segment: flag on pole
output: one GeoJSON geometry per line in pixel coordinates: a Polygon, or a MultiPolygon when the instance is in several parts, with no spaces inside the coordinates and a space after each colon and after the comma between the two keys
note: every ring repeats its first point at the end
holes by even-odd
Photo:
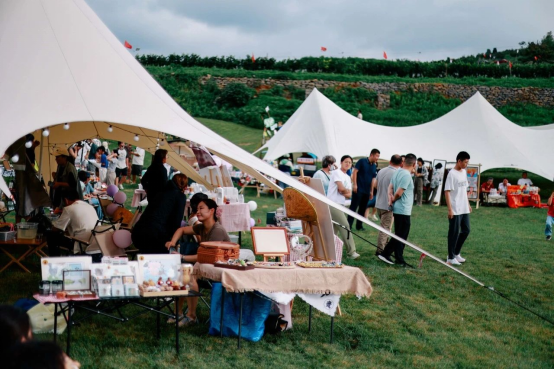
{"type": "Polygon", "coordinates": [[[327,48],[322,46],[321,49],[321,51],[325,52],[326,50],[327,52],[327,48]]]}
{"type": "Polygon", "coordinates": [[[384,59],[387,60],[388,58],[387,54],[384,50],[383,55],[384,59]]]}
{"type": "Polygon", "coordinates": [[[256,60],[253,52],[251,57],[252,63],[255,63],[255,59],[256,60]]]}
{"type": "Polygon", "coordinates": [[[537,61],[538,60],[537,56],[534,56],[534,60],[537,61]]]}
{"type": "Polygon", "coordinates": [[[124,45],[126,48],[131,49],[132,49],[132,45],[125,40],[124,45]]]}
{"type": "Polygon", "coordinates": [[[511,60],[509,63],[509,69],[512,69],[512,65],[513,67],[511,60]]]}

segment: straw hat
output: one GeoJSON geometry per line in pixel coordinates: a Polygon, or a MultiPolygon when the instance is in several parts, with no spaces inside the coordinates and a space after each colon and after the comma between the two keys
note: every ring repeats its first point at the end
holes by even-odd
{"type": "Polygon", "coordinates": [[[68,150],[66,148],[62,147],[54,147],[51,153],[51,155],[56,156],[54,157],[61,156],[69,156],[68,150]]]}

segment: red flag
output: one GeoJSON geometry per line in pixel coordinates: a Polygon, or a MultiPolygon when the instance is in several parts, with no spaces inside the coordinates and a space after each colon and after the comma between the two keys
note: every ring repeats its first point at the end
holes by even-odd
{"type": "Polygon", "coordinates": [[[486,58],[486,54],[483,53],[483,57],[486,58]]]}
{"type": "Polygon", "coordinates": [[[387,54],[384,50],[383,55],[384,59],[387,60],[388,58],[387,54]]]}
{"type": "Polygon", "coordinates": [[[131,49],[132,49],[132,45],[125,40],[124,45],[126,48],[131,49]]]}
{"type": "Polygon", "coordinates": [[[322,46],[321,49],[321,51],[325,52],[326,50],[327,52],[327,48],[322,46]]]}
{"type": "Polygon", "coordinates": [[[254,54],[252,53],[251,59],[253,63],[255,63],[255,59],[256,61],[254,54]]]}
{"type": "Polygon", "coordinates": [[[535,61],[539,60],[538,59],[537,56],[534,56],[535,61]]]}
{"type": "Polygon", "coordinates": [[[513,67],[511,60],[509,63],[509,68],[512,69],[512,65],[513,67]]]}

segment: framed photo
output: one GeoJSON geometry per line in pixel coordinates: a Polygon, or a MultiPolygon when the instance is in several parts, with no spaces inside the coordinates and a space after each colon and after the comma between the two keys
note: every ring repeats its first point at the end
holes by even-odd
{"type": "Polygon", "coordinates": [[[41,270],[42,280],[63,280],[64,275],[63,274],[64,271],[78,270],[80,271],[91,270],[92,262],[92,258],[89,256],[77,256],[73,257],[41,257],[41,270]]]}
{"type": "Polygon", "coordinates": [[[466,170],[468,182],[468,191],[467,195],[469,200],[478,200],[480,181],[480,165],[471,165],[471,164],[467,166],[466,170]]]}
{"type": "Polygon", "coordinates": [[[251,232],[255,255],[288,255],[290,252],[289,237],[288,239],[287,229],[282,227],[252,227],[251,232]]]}
{"type": "Polygon", "coordinates": [[[134,284],[135,282],[135,277],[133,276],[123,276],[123,284],[134,284]]]}
{"type": "Polygon", "coordinates": [[[91,270],[63,270],[63,291],[72,291],[91,290],[91,270]]]}
{"type": "Polygon", "coordinates": [[[140,254],[137,256],[138,262],[138,272],[136,280],[136,284],[141,284],[145,281],[153,280],[156,284],[160,278],[165,282],[169,277],[172,280],[176,280],[180,275],[181,263],[180,254],[150,254],[146,255],[140,254]]]}

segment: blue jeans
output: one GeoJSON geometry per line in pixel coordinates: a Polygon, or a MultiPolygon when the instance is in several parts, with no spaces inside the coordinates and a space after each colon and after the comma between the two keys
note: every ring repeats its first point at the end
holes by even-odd
{"type": "Polygon", "coordinates": [[[552,226],[554,222],[554,217],[547,215],[545,231],[545,236],[552,236],[552,226]]]}

